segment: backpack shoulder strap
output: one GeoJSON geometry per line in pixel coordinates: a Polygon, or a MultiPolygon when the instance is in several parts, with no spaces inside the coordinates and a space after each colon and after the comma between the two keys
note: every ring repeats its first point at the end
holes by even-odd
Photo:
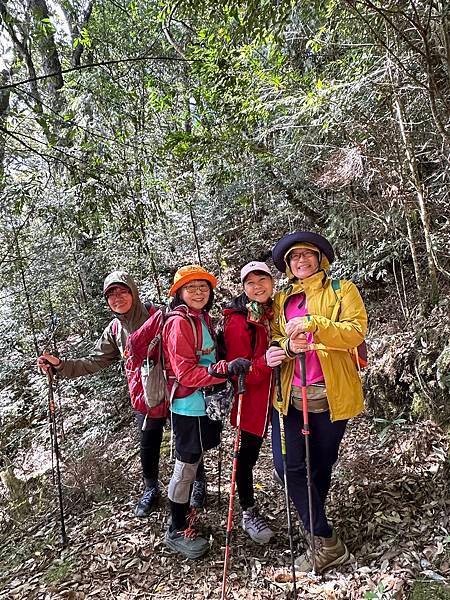
{"type": "Polygon", "coordinates": [[[199,357],[202,355],[201,342],[199,348],[199,337],[196,324],[193,318],[188,315],[184,313],[184,314],[180,311],[163,311],[164,324],[174,318],[179,317],[188,321],[192,329],[194,340],[194,345],[197,357],[199,357]]]}
{"type": "Polygon", "coordinates": [[[118,318],[114,318],[111,324],[111,332],[115,343],[122,359],[126,358],[126,339],[125,341],[125,346],[122,341],[122,330],[123,326],[121,322],[118,318]]]}
{"type": "Polygon", "coordinates": [[[341,288],[340,281],[340,279],[335,279],[335,278],[331,280],[331,283],[332,287],[336,294],[340,292],[341,288]]]}
{"type": "Polygon", "coordinates": [[[194,338],[194,345],[196,353],[198,357],[202,355],[201,345],[199,348],[199,337],[197,329],[197,326],[193,318],[188,315],[184,316],[190,324],[191,326],[194,338]]]}
{"type": "Polygon", "coordinates": [[[114,318],[112,322],[111,330],[114,336],[115,337],[117,338],[118,337],[119,325],[119,320],[116,318],[114,318]]]}
{"type": "Polygon", "coordinates": [[[332,316],[331,317],[331,321],[337,321],[339,316],[341,306],[342,298],[341,284],[340,279],[331,279],[331,285],[336,297],[336,302],[333,308],[332,316]]]}
{"type": "Polygon", "coordinates": [[[145,308],[149,314],[150,316],[155,313],[158,309],[158,307],[154,305],[151,301],[147,300],[143,302],[145,308]]]}

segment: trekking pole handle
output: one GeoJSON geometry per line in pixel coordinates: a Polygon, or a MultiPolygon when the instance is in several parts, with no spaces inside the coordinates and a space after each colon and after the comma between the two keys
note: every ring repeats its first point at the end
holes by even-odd
{"type": "Polygon", "coordinates": [[[246,390],[245,385],[245,373],[241,373],[238,377],[238,394],[242,394],[245,393],[246,390]]]}
{"type": "Polygon", "coordinates": [[[277,391],[277,401],[281,403],[282,405],[282,397],[281,376],[281,370],[280,366],[278,366],[273,368],[275,382],[275,386],[277,391]]]}
{"type": "Polygon", "coordinates": [[[301,369],[301,383],[304,388],[306,385],[306,359],[305,352],[299,352],[298,355],[300,363],[301,369]]]}
{"type": "MultiPolygon", "coordinates": [[[[277,398],[277,402],[280,413],[283,403],[282,395],[281,378],[281,366],[279,365],[272,368],[273,370],[275,386],[277,398]]],[[[274,347],[281,348],[280,343],[276,341],[272,341],[269,347],[274,347]]]]}
{"type": "MultiPolygon", "coordinates": [[[[43,360],[40,359],[40,363],[39,361],[37,367],[48,376],[50,375],[51,373],[52,377],[57,373],[56,366],[56,365],[45,359],[43,360]]],[[[59,364],[58,362],[58,367],[61,363],[61,359],[59,364]]]]}

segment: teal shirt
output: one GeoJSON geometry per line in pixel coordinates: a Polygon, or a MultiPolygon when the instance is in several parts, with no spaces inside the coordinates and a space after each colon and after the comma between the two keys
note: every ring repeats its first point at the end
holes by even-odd
{"type": "MultiPolygon", "coordinates": [[[[171,407],[171,412],[181,415],[198,417],[197,416],[206,416],[205,407],[205,402],[203,392],[204,391],[200,388],[188,396],[181,398],[174,398],[171,407]]],[[[213,349],[210,353],[201,355],[198,365],[206,367],[216,362],[216,356],[214,346],[214,342],[204,321],[201,318],[202,330],[202,351],[213,349]]]]}

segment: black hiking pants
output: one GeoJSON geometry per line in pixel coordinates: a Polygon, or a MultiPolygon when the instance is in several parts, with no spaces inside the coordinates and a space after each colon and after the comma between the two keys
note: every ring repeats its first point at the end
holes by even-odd
{"type": "Polygon", "coordinates": [[[239,500],[242,510],[246,510],[255,505],[253,478],[253,469],[257,461],[262,444],[263,438],[242,430],[241,436],[236,475],[236,482],[239,500]]]}
{"type": "Polygon", "coordinates": [[[140,436],[140,457],[143,477],[146,484],[154,485],[158,483],[159,471],[160,451],[163,435],[163,430],[166,418],[151,418],[147,417],[144,430],[142,429],[144,422],[146,416],[141,413],[135,411],[136,421],[140,436]]]}
{"type": "MultiPolygon", "coordinates": [[[[167,418],[153,418],[147,417],[144,430],[142,429],[146,416],[139,412],[135,411],[135,416],[140,438],[140,456],[143,478],[146,485],[153,485],[157,484],[159,476],[159,472],[160,452],[163,435],[163,428],[167,418]]],[[[197,470],[196,480],[204,481],[205,477],[205,473],[203,461],[200,461],[197,470]]]]}

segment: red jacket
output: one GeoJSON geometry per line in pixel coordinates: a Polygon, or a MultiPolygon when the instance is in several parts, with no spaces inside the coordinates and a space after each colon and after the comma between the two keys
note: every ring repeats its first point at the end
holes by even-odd
{"type": "MultiPolygon", "coordinates": [[[[269,335],[264,323],[249,321],[246,314],[234,309],[224,309],[224,334],[227,362],[239,357],[251,360],[251,368],[245,379],[246,389],[242,404],[240,425],[242,430],[263,437],[266,433],[269,416],[269,407],[271,403],[271,391],[272,369],[266,365],[265,354],[269,344],[269,335]]],[[[231,414],[231,424],[236,427],[238,399],[236,395],[231,414]]]]}
{"type": "Polygon", "coordinates": [[[182,305],[171,311],[163,330],[163,346],[166,372],[168,377],[169,393],[176,379],[178,383],[174,396],[176,398],[186,397],[199,388],[211,386],[226,380],[227,365],[225,360],[218,361],[213,367],[216,372],[224,374],[224,378],[218,378],[209,374],[207,368],[198,364],[199,358],[197,349],[202,347],[202,329],[200,315],[204,319],[213,339],[215,339],[215,335],[209,315],[205,312],[200,313],[182,305]],[[197,348],[195,342],[193,328],[186,316],[187,315],[194,321],[197,333],[197,348]],[[172,316],[178,312],[180,316],[172,316]]]}

